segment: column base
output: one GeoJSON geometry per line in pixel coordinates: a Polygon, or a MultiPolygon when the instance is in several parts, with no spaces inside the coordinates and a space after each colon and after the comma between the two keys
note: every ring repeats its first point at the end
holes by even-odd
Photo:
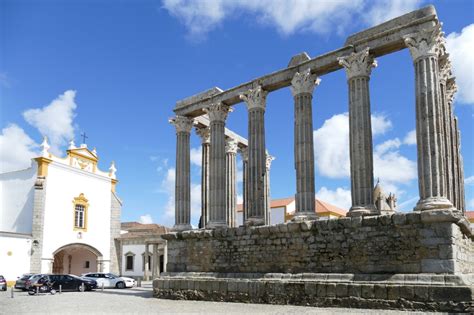
{"type": "Polygon", "coordinates": [[[174,225],[172,229],[174,231],[178,231],[191,230],[193,229],[191,225],[189,224],[176,224],[178,225],[174,225]]]}
{"type": "Polygon", "coordinates": [[[295,214],[293,218],[290,220],[293,222],[300,222],[304,221],[317,220],[318,218],[315,212],[295,212],[295,214]]]}
{"type": "Polygon", "coordinates": [[[229,226],[227,224],[224,220],[223,222],[219,221],[215,221],[215,222],[210,221],[206,224],[206,228],[205,229],[225,228],[229,226]]]}
{"type": "Polygon", "coordinates": [[[349,217],[358,217],[363,216],[376,215],[378,214],[378,210],[376,209],[374,205],[368,205],[366,206],[352,206],[346,216],[349,217]]]}
{"type": "Polygon", "coordinates": [[[263,218],[247,218],[247,219],[244,223],[245,226],[260,226],[265,225],[265,219],[263,218]]]}
{"type": "Polygon", "coordinates": [[[425,199],[420,199],[414,209],[414,211],[439,210],[448,210],[455,211],[457,210],[449,200],[445,197],[430,197],[425,199]]]}

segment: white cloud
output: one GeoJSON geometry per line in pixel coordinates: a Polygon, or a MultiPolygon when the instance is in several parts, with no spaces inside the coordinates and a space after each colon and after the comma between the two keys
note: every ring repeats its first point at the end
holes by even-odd
{"type": "Polygon", "coordinates": [[[26,134],[22,128],[14,124],[10,124],[1,131],[0,138],[0,172],[8,172],[27,168],[31,166],[31,160],[37,153],[38,145],[26,134]]]}
{"type": "Polygon", "coordinates": [[[392,128],[392,122],[384,115],[379,114],[375,114],[371,116],[371,120],[372,132],[373,136],[383,135],[384,134],[392,128]]]}
{"type": "Polygon", "coordinates": [[[310,31],[318,33],[327,33],[334,29],[339,30],[350,22],[351,13],[355,10],[361,10],[363,0],[337,0],[320,2],[309,0],[262,0],[258,1],[244,0],[227,1],[221,0],[204,0],[200,1],[184,0],[164,0],[163,5],[168,12],[179,19],[186,27],[192,39],[200,39],[227,19],[245,13],[249,14],[261,24],[274,27],[282,34],[287,35],[299,31],[310,31]]]}
{"type": "Polygon", "coordinates": [[[351,191],[343,188],[339,187],[335,190],[330,190],[325,187],[321,187],[317,193],[316,192],[316,197],[321,200],[328,203],[335,205],[343,209],[348,210],[351,206],[351,191]]]}
{"type": "Polygon", "coordinates": [[[447,37],[447,48],[453,67],[453,72],[456,77],[456,82],[458,86],[457,100],[462,103],[470,104],[474,104],[474,54],[472,53],[474,50],[474,24],[470,24],[462,29],[461,33],[452,32],[447,37]]]}
{"type": "Polygon", "coordinates": [[[409,145],[416,145],[417,142],[416,137],[416,130],[414,129],[407,133],[403,141],[404,144],[409,145]]]}
{"type": "MultiPolygon", "coordinates": [[[[315,152],[315,161],[319,171],[323,175],[332,178],[342,178],[350,176],[349,138],[349,119],[347,111],[346,113],[338,114],[325,121],[322,127],[313,132],[315,152]]],[[[383,115],[375,115],[372,115],[372,131],[374,136],[381,135],[392,128],[392,123],[383,115]]]]}
{"type": "Polygon", "coordinates": [[[202,147],[200,146],[197,148],[191,148],[190,153],[190,159],[191,163],[199,167],[203,166],[202,165],[202,147]]]}
{"type": "MultiPolygon", "coordinates": [[[[161,183],[162,192],[168,195],[167,203],[166,203],[164,211],[163,220],[164,224],[170,225],[170,226],[174,225],[175,211],[175,168],[169,168],[166,173],[166,174],[161,183]]],[[[201,212],[201,185],[199,184],[191,183],[191,222],[197,223],[199,219],[201,212]]]]}
{"type": "Polygon", "coordinates": [[[139,217],[139,223],[146,224],[152,224],[153,222],[153,220],[150,214],[146,214],[139,217]]]}
{"type": "Polygon", "coordinates": [[[417,203],[420,198],[419,196],[415,196],[406,200],[401,203],[397,204],[397,210],[400,211],[411,211],[415,207],[417,203]]]}
{"type": "Polygon", "coordinates": [[[371,26],[415,9],[422,0],[385,0],[381,1],[355,0],[337,0],[325,1],[303,0],[235,0],[231,1],[221,0],[162,0],[163,7],[173,16],[182,22],[185,26],[191,39],[198,40],[203,38],[209,32],[218,27],[225,21],[245,14],[250,15],[252,19],[263,25],[274,27],[280,34],[287,35],[297,32],[312,32],[320,34],[327,34],[334,31],[340,34],[350,25],[359,23],[371,26]]]}
{"type": "Polygon", "coordinates": [[[423,0],[376,0],[373,4],[365,16],[365,19],[369,25],[375,25],[379,24],[396,17],[417,9],[422,1],[423,0]]]}
{"type": "Polygon", "coordinates": [[[237,194],[237,198],[235,199],[237,199],[236,203],[239,204],[243,204],[243,195],[241,194],[237,194]]]}
{"type": "Polygon", "coordinates": [[[474,176],[470,176],[466,178],[465,179],[464,181],[465,185],[473,185],[474,183],[474,176]]]}
{"type": "Polygon", "coordinates": [[[60,95],[45,107],[38,109],[30,109],[24,112],[23,116],[27,122],[38,129],[41,134],[47,136],[51,145],[51,152],[60,156],[61,152],[60,147],[73,138],[74,134],[73,119],[75,115],[74,112],[77,106],[75,102],[76,91],[69,90],[60,95]]]}

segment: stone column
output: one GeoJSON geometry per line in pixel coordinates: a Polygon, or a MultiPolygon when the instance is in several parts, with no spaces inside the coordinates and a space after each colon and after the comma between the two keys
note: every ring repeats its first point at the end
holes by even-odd
{"type": "Polygon", "coordinates": [[[377,211],[374,205],[373,194],[374,185],[373,174],[373,151],[370,102],[369,85],[370,76],[372,68],[376,67],[377,63],[369,53],[369,47],[359,52],[353,53],[346,57],[339,58],[339,63],[345,67],[349,89],[349,127],[350,149],[351,185],[352,202],[352,206],[348,215],[353,216],[376,214],[377,211]]]}
{"type": "Polygon", "coordinates": [[[152,244],[152,279],[155,279],[158,275],[159,277],[159,263],[158,248],[158,244],[152,244]],[[158,272],[157,270],[158,267],[158,272]]]}
{"type": "Polygon", "coordinates": [[[443,40],[439,24],[429,30],[424,30],[404,37],[405,44],[409,47],[414,63],[415,71],[416,97],[416,123],[418,158],[418,174],[420,198],[415,208],[416,211],[454,209],[452,204],[447,198],[446,175],[446,161],[444,157],[444,150],[445,136],[443,130],[443,110],[441,102],[439,74],[438,57],[443,40]]]}
{"type": "Polygon", "coordinates": [[[145,247],[144,264],[144,281],[149,281],[149,258],[148,260],[149,252],[149,244],[147,243],[145,243],[145,247]]]}
{"type": "Polygon", "coordinates": [[[201,180],[201,212],[200,227],[205,229],[209,220],[209,164],[210,142],[210,127],[205,128],[196,128],[196,132],[201,139],[202,143],[202,157],[201,180]]]}
{"type": "Polygon", "coordinates": [[[444,147],[443,148],[444,152],[443,155],[445,168],[446,194],[447,198],[454,204],[454,193],[453,195],[454,180],[455,176],[451,167],[452,163],[452,154],[451,150],[452,144],[452,127],[451,119],[452,113],[450,104],[448,104],[447,93],[447,82],[451,74],[451,64],[446,53],[439,58],[439,71],[440,93],[440,103],[442,116],[443,128],[444,147]]]}
{"type": "Polygon", "coordinates": [[[240,150],[243,167],[243,182],[242,184],[243,202],[242,212],[243,218],[242,222],[245,226],[248,215],[247,216],[248,210],[248,148],[246,147],[241,149],[240,150]]]}
{"type": "Polygon", "coordinates": [[[456,117],[454,118],[455,124],[455,128],[456,136],[455,140],[457,153],[457,170],[456,168],[458,183],[457,192],[458,198],[457,202],[456,209],[461,211],[463,214],[465,211],[465,200],[464,183],[464,179],[463,160],[461,152],[461,134],[458,125],[458,118],[456,117]]]}
{"type": "Polygon", "coordinates": [[[239,97],[246,102],[248,110],[248,155],[249,153],[248,162],[248,209],[246,221],[247,225],[265,225],[264,212],[264,189],[266,161],[265,131],[264,118],[266,103],[266,98],[267,92],[263,90],[261,86],[251,89],[239,97]]]}
{"type": "Polygon", "coordinates": [[[190,175],[190,132],[193,125],[193,120],[184,116],[178,116],[175,118],[169,121],[175,126],[177,138],[176,157],[175,191],[175,223],[174,230],[188,230],[192,228],[190,222],[190,182],[191,184],[190,175]]]}
{"type": "Polygon", "coordinates": [[[206,111],[209,115],[210,123],[210,146],[209,175],[209,219],[207,227],[212,228],[227,225],[226,218],[226,193],[225,186],[226,182],[225,155],[225,121],[228,114],[231,110],[229,106],[222,103],[218,103],[210,106],[206,111]]]}
{"type": "Polygon", "coordinates": [[[271,205],[270,184],[270,172],[271,164],[272,162],[275,158],[267,153],[266,158],[266,163],[265,184],[265,197],[264,199],[265,203],[264,207],[265,211],[265,225],[270,225],[271,223],[271,205]]]}
{"type": "Polygon", "coordinates": [[[458,155],[457,132],[453,105],[454,101],[454,96],[457,91],[457,87],[455,83],[454,77],[449,77],[446,83],[446,101],[450,111],[449,121],[450,133],[448,136],[450,139],[451,145],[449,149],[450,154],[451,158],[451,163],[447,165],[447,168],[452,175],[452,185],[448,188],[449,193],[450,191],[451,199],[450,200],[455,208],[459,210],[459,185],[460,183],[458,173],[458,161],[459,163],[458,155]]]}
{"type": "Polygon", "coordinates": [[[238,142],[233,139],[228,138],[226,142],[226,208],[227,226],[232,227],[236,227],[236,182],[236,157],[238,148],[237,143],[238,142]]]}
{"type": "Polygon", "coordinates": [[[315,74],[311,74],[309,67],[307,70],[301,73],[297,72],[294,76],[291,83],[291,91],[294,98],[294,153],[296,176],[296,189],[295,202],[296,206],[295,211],[294,220],[316,219],[315,204],[315,180],[314,157],[313,131],[312,112],[312,94],[315,86],[320,84],[320,80],[315,74]]]}

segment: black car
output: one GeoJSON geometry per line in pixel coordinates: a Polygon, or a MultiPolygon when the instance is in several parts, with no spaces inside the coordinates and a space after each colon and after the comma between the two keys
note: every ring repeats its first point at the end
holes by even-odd
{"type": "Polygon", "coordinates": [[[26,283],[28,279],[32,276],[34,275],[30,273],[26,273],[28,274],[24,274],[20,277],[19,277],[15,283],[14,288],[17,289],[26,290],[26,283]]]}
{"type": "Polygon", "coordinates": [[[47,276],[49,277],[49,281],[53,283],[53,288],[59,291],[59,287],[61,284],[61,291],[80,291],[84,290],[89,291],[97,288],[97,282],[94,280],[82,278],[78,277],[74,275],[62,274],[51,274],[47,276]]]}

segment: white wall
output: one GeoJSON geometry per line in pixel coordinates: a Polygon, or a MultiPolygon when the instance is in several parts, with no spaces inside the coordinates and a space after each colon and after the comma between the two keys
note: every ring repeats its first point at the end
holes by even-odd
{"type": "MultiPolygon", "coordinates": [[[[121,275],[126,276],[144,276],[143,267],[143,257],[142,255],[145,251],[145,244],[135,244],[133,245],[123,245],[122,256],[122,266],[121,275]],[[129,251],[135,254],[134,259],[134,266],[133,264],[134,270],[126,270],[126,255],[129,251]]],[[[150,255],[152,255],[152,246],[149,247],[150,255]]]]}
{"type": "Polygon", "coordinates": [[[281,208],[272,208],[270,212],[270,223],[271,225],[280,224],[285,222],[285,208],[283,207],[279,207],[281,208]]]}
{"type": "Polygon", "coordinates": [[[3,275],[7,281],[13,281],[23,274],[30,272],[30,261],[31,239],[23,237],[5,236],[0,235],[0,275],[3,275]]]}
{"type": "Polygon", "coordinates": [[[16,233],[26,233],[30,234],[32,230],[32,223],[34,192],[34,185],[37,174],[37,163],[33,162],[32,167],[24,170],[0,174],[0,231],[16,233]]]}
{"type": "Polygon", "coordinates": [[[92,173],[73,168],[54,161],[49,165],[46,183],[45,210],[44,225],[43,258],[53,258],[53,253],[60,247],[73,243],[83,243],[91,246],[97,249],[101,253],[104,260],[110,260],[110,224],[111,202],[111,179],[103,176],[96,175],[92,173]],[[79,196],[82,192],[88,200],[87,225],[87,231],[83,231],[81,240],[78,237],[78,231],[74,231],[74,206],[73,202],[74,198],[79,196]]]}

